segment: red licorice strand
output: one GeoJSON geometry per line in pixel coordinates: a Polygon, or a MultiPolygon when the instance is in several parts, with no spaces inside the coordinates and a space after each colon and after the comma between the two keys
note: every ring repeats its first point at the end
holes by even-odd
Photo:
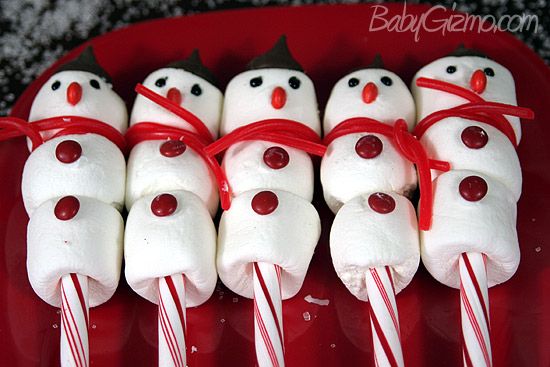
{"type": "Polygon", "coordinates": [[[90,133],[99,135],[104,137],[113,143],[125,154],[126,152],[126,142],[122,134],[111,134],[105,127],[99,126],[82,126],[78,124],[75,124],[61,130],[52,136],[52,138],[56,138],[61,136],[86,134],[90,133]]]}
{"type": "Polygon", "coordinates": [[[480,122],[494,127],[505,135],[516,148],[517,146],[517,142],[514,130],[509,123],[503,124],[498,123],[495,119],[490,116],[480,114],[461,112],[460,109],[449,109],[437,111],[427,116],[418,123],[413,132],[413,135],[420,139],[425,132],[432,126],[442,120],[452,117],[457,117],[480,122]]]}
{"type": "Polygon", "coordinates": [[[421,144],[407,131],[405,121],[399,119],[394,126],[395,140],[398,146],[403,150],[405,145],[409,147],[413,154],[413,159],[411,162],[415,164],[417,167],[419,179],[420,197],[419,206],[419,228],[422,230],[429,230],[431,225],[433,200],[431,173],[427,155],[421,144]]]}
{"type": "Polygon", "coordinates": [[[24,120],[17,118],[9,117],[0,118],[0,128],[3,128],[0,131],[0,141],[6,140],[17,137],[22,136],[26,136],[31,140],[32,144],[32,149],[35,149],[43,143],[43,140],[39,132],[35,130],[35,128],[24,120]]]}
{"type": "Polygon", "coordinates": [[[239,141],[261,140],[283,145],[290,147],[295,148],[313,155],[319,156],[323,156],[326,151],[326,146],[319,144],[313,143],[307,140],[302,139],[290,136],[283,135],[273,132],[274,133],[251,134],[245,135],[240,137],[239,141]]]}
{"type": "Polygon", "coordinates": [[[484,102],[483,98],[474,92],[470,90],[460,86],[447,82],[435,79],[421,77],[416,80],[416,86],[442,91],[449,93],[465,99],[471,102],[484,102]]]}
{"type": "Polygon", "coordinates": [[[524,107],[501,103],[495,102],[485,101],[478,103],[474,102],[461,105],[457,107],[462,111],[481,112],[485,112],[489,114],[498,114],[503,115],[514,116],[520,118],[529,120],[534,119],[535,115],[531,109],[524,107]]]}
{"type": "Polygon", "coordinates": [[[135,91],[156,104],[173,113],[187,122],[196,130],[199,135],[210,142],[215,141],[214,137],[201,119],[186,109],[172,102],[165,97],[158,94],[139,83],[135,86],[135,91]]]}
{"type": "Polygon", "coordinates": [[[175,127],[168,126],[149,122],[141,122],[130,127],[126,133],[126,137],[130,149],[134,147],[137,143],[148,140],[160,140],[171,139],[178,140],[182,137],[194,139],[205,147],[209,142],[199,135],[193,132],[175,127]],[[135,140],[137,136],[141,136],[141,140],[136,142],[135,140]]]}
{"type": "Polygon", "coordinates": [[[331,132],[324,137],[323,142],[327,146],[338,138],[349,134],[367,132],[378,133],[391,138],[393,137],[393,130],[391,126],[370,118],[362,117],[357,117],[344,120],[331,130],[331,132]]]}
{"type": "MultiPolygon", "coordinates": [[[[266,133],[272,133],[284,136],[293,136],[315,143],[320,143],[320,137],[310,128],[296,121],[281,119],[266,119],[249,124],[238,128],[229,133],[215,142],[209,145],[206,149],[207,155],[216,155],[224,151],[237,142],[242,141],[244,136],[259,135],[266,133]]],[[[261,140],[260,138],[253,140],[261,140]]]]}

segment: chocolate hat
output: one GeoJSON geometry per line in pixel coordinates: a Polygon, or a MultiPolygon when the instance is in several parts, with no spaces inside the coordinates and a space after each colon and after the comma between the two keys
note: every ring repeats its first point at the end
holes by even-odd
{"type": "Polygon", "coordinates": [[[269,68],[288,69],[303,72],[303,68],[292,56],[288,48],[285,35],[282,35],[275,44],[272,49],[250,61],[248,65],[248,70],[264,69],[269,68]]]}
{"type": "Polygon", "coordinates": [[[377,53],[374,58],[370,65],[369,64],[366,68],[368,69],[371,68],[384,69],[384,65],[383,60],[380,54],[377,53]]]}
{"type": "Polygon", "coordinates": [[[460,44],[455,50],[448,55],[449,56],[461,57],[464,56],[475,56],[484,58],[488,58],[488,56],[478,50],[470,48],[465,48],[464,44],[460,44]]]}
{"type": "Polygon", "coordinates": [[[111,78],[107,72],[98,64],[92,46],[87,46],[78,57],[62,65],[58,68],[56,72],[67,71],[83,71],[92,73],[104,79],[109,83],[111,83],[111,78]]]}
{"type": "Polygon", "coordinates": [[[194,49],[192,53],[189,56],[189,57],[183,60],[173,62],[167,65],[167,68],[172,68],[181,69],[188,72],[200,77],[213,85],[217,87],[218,85],[216,77],[214,75],[201,61],[198,49],[194,49]]]}

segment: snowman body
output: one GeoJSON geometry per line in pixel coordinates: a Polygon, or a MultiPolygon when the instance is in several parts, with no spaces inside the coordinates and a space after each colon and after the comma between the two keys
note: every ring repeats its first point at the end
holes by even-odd
{"type": "MultiPolygon", "coordinates": [[[[490,287],[505,281],[514,274],[519,263],[520,254],[516,230],[516,203],[521,195],[522,173],[515,146],[521,139],[520,118],[501,114],[492,117],[497,123],[455,114],[470,103],[485,105],[497,103],[507,105],[513,110],[517,103],[513,76],[501,65],[484,57],[463,55],[441,58],[422,68],[413,79],[413,93],[415,97],[420,126],[425,118],[430,119],[430,114],[448,113],[445,117],[423,131],[420,137],[420,142],[433,158],[449,161],[452,171],[439,174],[434,172],[433,213],[431,229],[421,232],[421,248],[422,260],[429,272],[439,281],[451,287],[459,288],[461,283],[457,269],[461,253],[483,253],[486,257],[487,280],[490,287]],[[431,89],[421,85],[423,80],[442,82],[461,88],[466,98],[443,90],[431,89]]],[[[491,109],[483,112],[490,116],[491,109]]]]}
{"type": "MultiPolygon", "coordinates": [[[[220,132],[224,135],[252,123],[270,119],[284,119],[299,122],[320,134],[320,124],[314,87],[310,78],[302,72],[288,69],[269,68],[243,72],[230,81],[227,88],[220,132]]],[[[295,194],[310,202],[313,197],[313,164],[308,154],[295,148],[260,140],[234,143],[225,153],[222,166],[232,190],[235,196],[249,190],[258,188],[284,190],[295,194]]]]}
{"type": "Polygon", "coordinates": [[[119,212],[124,201],[126,170],[125,160],[119,146],[127,125],[127,114],[124,102],[113,90],[104,71],[96,64],[92,49],[88,48],[76,59],[66,64],[43,85],[36,96],[31,107],[29,120],[36,123],[45,142],[32,151],[25,165],[22,182],[22,192],[25,206],[30,218],[27,234],[27,267],[29,279],[34,290],[47,303],[59,307],[61,300],[59,285],[62,277],[73,274],[89,277],[89,306],[94,307],[107,301],[113,294],[118,284],[122,257],[123,220],[119,212]],[[55,128],[39,128],[44,121],[56,121],[55,128]],[[73,121],[81,124],[79,133],[70,133],[73,121]]]}
{"type": "MultiPolygon", "coordinates": [[[[372,268],[389,266],[397,293],[407,286],[416,272],[419,262],[419,249],[417,225],[414,207],[407,198],[416,187],[417,179],[414,165],[403,156],[393,136],[369,131],[341,135],[331,141],[321,163],[321,178],[325,200],[336,216],[331,229],[330,240],[331,255],[336,272],[349,291],[363,302],[368,300],[365,279],[365,274],[372,268]]],[[[350,119],[367,118],[375,120],[378,126],[383,125],[393,126],[399,119],[405,120],[409,129],[413,127],[415,115],[414,101],[405,84],[396,74],[381,68],[368,68],[350,73],[335,84],[328,101],[324,119],[325,135],[336,131],[350,119]]]]}
{"type": "MultiPolygon", "coordinates": [[[[184,143],[177,146],[166,145],[166,140],[149,140],[138,143],[131,151],[128,162],[126,197],[126,205],[129,210],[134,202],[144,196],[165,191],[176,190],[190,191],[200,197],[212,215],[216,213],[218,205],[218,194],[215,178],[202,158],[192,149],[184,143]]],[[[144,80],[144,86],[184,107],[201,119],[214,137],[217,135],[223,97],[221,92],[209,82],[190,72],[173,68],[163,68],[152,73],[144,80]]],[[[144,122],[151,122],[166,126],[195,131],[190,124],[176,115],[142,96],[138,94],[133,108],[130,121],[131,126],[144,122]]]]}
{"type": "MultiPolygon", "coordinates": [[[[521,169],[514,145],[501,130],[484,122],[455,115],[451,111],[451,116],[446,117],[431,126],[421,135],[420,141],[432,158],[449,162],[452,169],[468,169],[485,174],[502,182],[512,193],[515,200],[519,200],[521,194],[522,178],[521,169]]],[[[416,74],[412,84],[413,93],[417,106],[418,122],[435,112],[459,107],[470,102],[466,99],[448,92],[416,86],[416,81],[420,78],[434,79],[452,84],[474,93],[483,101],[500,103],[517,106],[514,80],[510,72],[501,65],[489,59],[477,56],[449,56],[437,60],[424,67],[416,74]]],[[[519,143],[521,136],[521,128],[519,118],[505,115],[503,117],[511,127],[515,140],[519,143]]],[[[432,170],[433,179],[441,173],[432,170]]]]}
{"type": "MultiPolygon", "coordinates": [[[[217,183],[211,170],[198,151],[186,144],[186,137],[160,140],[153,135],[151,139],[139,142],[131,149],[127,169],[126,206],[129,212],[125,235],[125,275],[128,283],[136,293],[154,303],[159,304],[159,279],[173,276],[185,276],[185,294],[187,307],[193,307],[202,304],[212,295],[218,275],[215,268],[216,232],[212,218],[217,213],[219,199],[217,183]]],[[[153,71],[143,82],[144,87],[196,116],[207,129],[212,137],[217,137],[223,97],[221,91],[210,82],[191,71],[170,66],[153,71]]],[[[131,128],[139,128],[141,123],[154,123],[157,131],[176,127],[181,132],[199,133],[188,121],[141,95],[137,95],[130,118],[131,128]]],[[[195,51],[187,61],[193,59],[194,65],[202,65],[195,51]]]]}
{"type": "MultiPolygon", "coordinates": [[[[312,160],[308,153],[285,143],[283,139],[275,143],[256,134],[243,141],[235,141],[225,152],[222,165],[233,195],[231,207],[223,213],[219,228],[217,263],[220,279],[234,292],[249,298],[254,297],[252,264],[260,262],[279,266],[281,270],[281,299],[290,298],[298,292],[302,285],[320,234],[320,219],[311,202],[313,196],[314,178],[312,160]]],[[[296,127],[306,126],[311,136],[317,137],[321,130],[316,97],[313,83],[291,56],[282,37],[272,50],[249,63],[251,69],[235,76],[229,83],[226,90],[221,127],[222,141],[237,132],[275,120],[282,120],[296,127]],[[258,67],[260,58],[267,62],[258,67]]],[[[268,132],[276,135],[280,132],[275,129],[268,132]]]]}
{"type": "MultiPolygon", "coordinates": [[[[72,194],[90,197],[111,205],[120,210],[124,201],[125,174],[126,170],[124,157],[119,148],[105,137],[93,133],[64,135],[52,138],[59,130],[40,132],[46,141],[31,153],[25,165],[22,182],[22,193],[26,210],[30,214],[41,204],[49,199],[72,194]]],[[[108,124],[123,133],[126,127],[127,114],[123,100],[112,90],[110,85],[98,76],[86,71],[62,71],[52,76],[39,91],[32,105],[29,118],[30,122],[60,116],[80,116],[101,121],[108,124]]]]}

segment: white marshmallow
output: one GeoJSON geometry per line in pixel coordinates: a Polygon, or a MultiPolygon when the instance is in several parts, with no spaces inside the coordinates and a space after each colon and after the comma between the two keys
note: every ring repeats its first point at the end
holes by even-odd
{"type": "MultiPolygon", "coordinates": [[[[416,86],[416,80],[420,77],[430,78],[445,81],[470,90],[470,79],[474,71],[492,67],[495,76],[487,76],[486,89],[479,95],[485,100],[513,105],[517,105],[515,86],[512,74],[503,66],[489,59],[475,56],[464,56],[460,57],[450,56],[436,60],[419,70],[412,81],[412,91],[416,104],[418,121],[435,111],[451,108],[468,102],[467,100],[449,93],[427,88],[416,86]],[[457,70],[453,73],[447,72],[448,66],[455,66],[457,70]]],[[[521,130],[520,121],[518,117],[505,116],[514,128],[518,143],[521,138],[521,130]]]]}
{"type": "Polygon", "coordinates": [[[415,105],[411,94],[406,85],[398,75],[385,69],[369,68],[350,73],[338,81],[333,88],[325,110],[323,126],[325,135],[329,133],[334,127],[344,120],[355,117],[370,117],[392,126],[397,119],[404,119],[407,123],[410,130],[415,126],[415,105]],[[374,83],[378,91],[376,99],[370,103],[365,103],[362,98],[362,93],[367,83],[374,83]],[[382,83],[382,78],[389,78],[392,83],[388,86],[382,83]],[[359,83],[353,87],[348,84],[351,79],[357,79],[359,83]]]}
{"type": "Polygon", "coordinates": [[[281,118],[295,120],[311,128],[319,134],[321,133],[317,102],[313,83],[309,77],[302,72],[293,70],[272,68],[245,71],[235,76],[229,83],[225,92],[225,100],[220,131],[223,136],[237,128],[260,120],[272,118],[281,118]],[[280,87],[284,89],[286,96],[286,101],[283,107],[279,109],[274,108],[271,103],[271,96],[276,87],[280,87]],[[293,89],[289,84],[290,77],[296,77],[301,82],[298,89],[293,89]],[[261,78],[262,84],[256,87],[251,87],[250,82],[252,78],[261,78]]]}
{"type": "MultiPolygon", "coordinates": [[[[71,115],[74,116],[83,116],[101,121],[110,125],[123,134],[126,130],[128,117],[124,101],[113,91],[111,85],[95,74],[83,71],[62,71],[53,75],[42,87],[37,94],[32,104],[29,117],[29,121],[34,121],[57,116],[71,115]],[[78,83],[82,89],[82,95],[80,101],[74,106],[67,102],[67,87],[74,82],[78,83]],[[92,87],[90,83],[92,80],[96,80],[101,88],[98,89],[92,87]],[[51,86],[58,82],[60,83],[58,88],[53,90],[51,86]]],[[[45,137],[49,137],[47,133],[45,137]]]]}
{"type": "Polygon", "coordinates": [[[137,294],[158,305],[158,278],[178,274],[185,274],[186,280],[186,303],[188,307],[198,306],[207,300],[213,292],[217,278],[215,264],[216,242],[216,232],[213,222],[202,200],[194,194],[186,191],[171,191],[170,194],[176,197],[178,204],[177,209],[170,216],[158,217],[151,211],[151,203],[156,195],[148,195],[135,202],[127,218],[125,236],[125,274],[127,282],[137,294]]]}
{"type": "Polygon", "coordinates": [[[282,268],[281,280],[282,286],[282,299],[292,298],[302,286],[311,258],[320,235],[320,219],[314,207],[307,201],[286,191],[272,190],[278,196],[278,207],[269,215],[259,215],[251,208],[251,202],[255,195],[262,190],[250,190],[233,199],[231,208],[223,213],[219,228],[217,263],[219,275],[226,286],[239,295],[249,298],[253,298],[253,280],[252,263],[257,262],[263,262],[278,265],[282,268]]]}
{"type": "Polygon", "coordinates": [[[328,147],[327,151],[322,160],[320,175],[325,200],[332,211],[336,213],[344,203],[359,195],[369,192],[378,191],[392,191],[406,195],[410,194],[416,187],[417,178],[415,168],[413,164],[400,155],[393,141],[380,134],[358,133],[344,136],[334,140],[328,147]],[[356,153],[355,146],[358,140],[365,135],[373,135],[379,138],[383,145],[382,152],[376,157],[369,159],[363,158],[356,153]]]}
{"type": "Polygon", "coordinates": [[[395,200],[395,208],[391,213],[381,214],[372,210],[368,203],[369,194],[358,196],[345,203],[335,217],[330,234],[330,246],[332,259],[336,272],[349,291],[363,302],[368,300],[365,281],[365,275],[369,268],[391,266],[396,294],[409,284],[417,270],[420,258],[419,242],[416,216],[414,208],[408,199],[395,193],[385,192],[395,200]]]}
{"type": "MultiPolygon", "coordinates": [[[[144,80],[143,85],[162,96],[166,96],[168,92],[171,88],[177,88],[181,94],[182,98],[181,106],[185,108],[201,119],[214,137],[217,137],[223,99],[223,95],[219,89],[202,78],[192,73],[181,69],[171,68],[163,68],[157,70],[152,73],[144,80]],[[162,87],[158,87],[155,82],[160,79],[164,79],[165,83],[162,87]],[[195,94],[197,90],[197,85],[201,92],[198,96],[192,93],[193,87],[195,87],[195,94]]],[[[180,128],[191,131],[196,131],[190,124],[171,112],[140,95],[137,95],[132,111],[130,121],[131,126],[140,122],[152,122],[180,128]]]]}
{"type": "MultiPolygon", "coordinates": [[[[466,169],[479,172],[498,180],[506,186],[511,192],[514,200],[519,200],[522,188],[522,176],[520,163],[515,148],[508,138],[497,129],[486,124],[460,118],[452,117],[438,123],[429,128],[421,138],[420,141],[427,151],[428,156],[434,159],[450,162],[452,169],[466,169]],[[469,126],[477,126],[481,128],[487,133],[488,141],[486,145],[479,149],[470,149],[463,142],[461,138],[462,131],[469,126]]],[[[439,175],[442,171],[432,170],[432,179],[439,175]]]]}
{"type": "Polygon", "coordinates": [[[36,208],[46,201],[56,197],[67,195],[75,195],[91,197],[113,206],[118,209],[122,208],[124,199],[126,172],[126,163],[123,155],[117,147],[104,137],[93,134],[84,134],[80,135],[70,135],[54,138],[39,146],[28,158],[25,165],[22,178],[22,194],[26,210],[31,215],[36,208]],[[78,142],[82,149],[82,156],[73,163],[62,163],[56,157],[56,149],[58,144],[67,140],[72,140],[78,142]]]}
{"type": "Polygon", "coordinates": [[[459,289],[460,281],[458,269],[458,257],[465,252],[474,252],[487,254],[487,273],[488,283],[490,287],[508,280],[515,272],[519,264],[520,254],[516,228],[516,202],[511,192],[498,181],[473,171],[461,170],[453,170],[439,176],[434,183],[434,200],[432,225],[430,231],[421,231],[421,250],[422,260],[427,269],[435,279],[448,286],[459,289]],[[470,202],[462,198],[459,192],[459,184],[466,177],[472,175],[479,176],[487,182],[488,192],[480,201],[470,202]]]}
{"type": "Polygon", "coordinates": [[[297,195],[308,201],[312,201],[314,188],[314,175],[312,161],[308,154],[297,149],[263,141],[246,141],[232,145],[225,153],[222,165],[234,196],[237,196],[244,192],[258,188],[284,190],[297,195]],[[264,161],[263,156],[265,151],[272,147],[281,147],[289,154],[289,162],[285,167],[278,169],[271,168],[264,161]]]}
{"type": "Polygon", "coordinates": [[[27,231],[27,268],[30,283],[37,295],[52,306],[59,307],[61,303],[59,291],[59,283],[62,276],[75,273],[89,277],[89,306],[93,307],[101,304],[110,299],[117,287],[119,280],[122,256],[123,220],[118,211],[111,206],[90,198],[79,196],[80,207],[78,212],[74,218],[65,221],[57,219],[53,212],[57,202],[57,198],[45,202],[33,212],[30,218],[27,231]]]}
{"type": "Polygon", "coordinates": [[[208,209],[211,215],[215,215],[218,207],[218,195],[217,184],[214,176],[204,161],[194,150],[187,146],[183,154],[173,157],[165,157],[160,152],[160,148],[166,141],[155,140],[142,142],[136,145],[132,150],[129,157],[127,171],[126,206],[129,210],[135,201],[144,196],[167,191],[180,190],[190,191],[200,197],[208,209]]]}

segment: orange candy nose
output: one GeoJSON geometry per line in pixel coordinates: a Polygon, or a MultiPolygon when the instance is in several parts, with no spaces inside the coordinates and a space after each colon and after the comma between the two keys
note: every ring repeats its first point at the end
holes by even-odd
{"type": "Polygon", "coordinates": [[[472,90],[477,93],[480,94],[485,90],[487,82],[487,79],[485,73],[481,70],[476,70],[472,75],[470,81],[470,85],[472,90]]]}
{"type": "Polygon", "coordinates": [[[67,94],[66,96],[68,103],[74,106],[81,100],[82,94],[82,88],[79,83],[75,82],[72,82],[68,87],[66,92],[67,94]]]}
{"type": "Polygon", "coordinates": [[[182,101],[182,95],[180,91],[176,88],[172,87],[174,88],[170,88],[167,93],[167,98],[171,101],[178,105],[180,105],[182,101]]]}
{"type": "Polygon", "coordinates": [[[369,104],[375,101],[377,97],[378,93],[378,89],[375,83],[370,82],[368,83],[367,83],[363,89],[362,93],[362,97],[363,101],[367,104],[369,104]]]}
{"type": "Polygon", "coordinates": [[[285,106],[286,100],[286,94],[285,90],[281,87],[276,87],[273,91],[271,97],[271,102],[272,106],[276,109],[280,109],[285,106]]]}

